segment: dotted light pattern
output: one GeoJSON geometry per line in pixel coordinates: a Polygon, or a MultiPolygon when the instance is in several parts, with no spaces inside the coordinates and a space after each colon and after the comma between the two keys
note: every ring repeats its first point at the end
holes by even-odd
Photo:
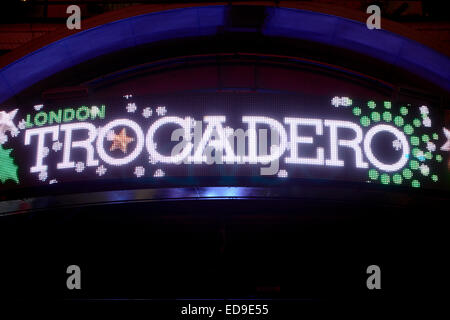
{"type": "Polygon", "coordinates": [[[11,155],[12,149],[4,149],[1,144],[0,147],[0,164],[1,162],[0,171],[0,179],[1,183],[5,183],[7,179],[8,180],[12,180],[16,182],[17,183],[19,183],[19,180],[17,174],[18,167],[15,163],[14,159],[11,155]]]}
{"type": "Polygon", "coordinates": [[[387,122],[391,122],[392,120],[392,116],[391,112],[387,111],[385,111],[384,113],[383,111],[383,116],[382,116],[384,121],[387,122]]]}
{"type": "MultiPolygon", "coordinates": [[[[360,137],[353,140],[343,140],[331,145],[351,147],[356,151],[356,168],[368,168],[369,179],[384,184],[408,185],[419,188],[426,180],[434,182],[440,181],[438,175],[432,172],[434,167],[432,161],[443,162],[443,156],[435,153],[437,149],[435,142],[439,139],[439,135],[431,129],[432,121],[427,107],[423,106],[418,109],[404,106],[392,109],[392,102],[386,101],[381,104],[371,100],[364,107],[354,106],[350,98],[341,97],[339,103],[355,116],[363,128],[357,125],[357,121],[348,121],[299,118],[285,118],[281,123],[265,116],[242,116],[243,123],[248,123],[250,146],[256,146],[256,123],[267,125],[279,133],[280,143],[267,155],[259,155],[253,148],[242,159],[233,152],[226,139],[235,130],[226,126],[225,116],[205,116],[203,121],[207,126],[205,131],[210,133],[203,136],[199,147],[193,150],[193,145],[187,144],[179,156],[164,156],[157,151],[157,145],[150,134],[145,135],[137,123],[128,119],[117,119],[110,122],[105,126],[97,128],[90,123],[77,123],[61,124],[59,132],[43,126],[49,123],[59,123],[62,112],[45,112],[38,109],[34,119],[35,128],[26,131],[25,145],[29,145],[32,135],[38,140],[38,157],[36,163],[29,171],[39,173],[39,180],[55,184],[57,180],[47,174],[47,167],[42,160],[49,155],[50,149],[41,143],[46,134],[53,143],[50,148],[55,152],[62,150],[64,158],[57,168],[74,168],[76,173],[81,173],[90,167],[95,167],[95,173],[99,176],[105,175],[108,169],[93,158],[92,144],[95,138],[100,160],[106,165],[119,166],[133,161],[144,147],[151,152],[148,162],[153,165],[159,163],[177,163],[185,158],[191,163],[206,162],[201,152],[205,146],[211,146],[221,149],[225,152],[225,159],[232,162],[267,163],[283,154],[286,149],[290,153],[285,159],[286,163],[343,166],[337,155],[337,150],[331,150],[331,159],[325,159],[323,148],[316,148],[316,156],[309,158],[300,157],[298,153],[298,145],[315,143],[312,137],[298,136],[297,125],[312,126],[316,136],[323,135],[323,127],[329,127],[330,137],[334,129],[344,127],[344,123],[356,126],[358,130],[353,129],[360,137]],[[388,164],[377,164],[366,152],[371,149],[370,144],[371,138],[383,130],[393,133],[396,138],[392,145],[396,150],[404,152],[401,160],[394,165],[388,164]],[[86,162],[71,162],[70,151],[74,148],[86,149],[86,162]],[[74,130],[86,130],[90,138],[80,141],[72,141],[68,138],[74,130]],[[370,166],[365,161],[358,146],[363,144],[370,166]],[[219,138],[210,140],[213,129],[218,132],[219,138]],[[283,129],[286,124],[290,131],[288,140],[283,129]],[[130,150],[126,147],[130,142],[135,142],[130,150]],[[60,136],[64,136],[64,144],[59,141],[60,136]],[[123,152],[110,154],[117,149],[123,152]],[[128,130],[132,136],[126,135],[128,130]],[[191,157],[191,151],[195,151],[191,157]]],[[[161,106],[144,108],[138,115],[146,118],[153,117],[159,119],[151,124],[151,132],[168,123],[179,125],[187,137],[196,122],[193,118],[166,117],[167,107],[161,106]]],[[[76,109],[70,108],[64,111],[73,114],[73,118],[81,122],[99,117],[104,118],[105,108],[82,106],[76,109]]],[[[138,178],[145,175],[145,167],[136,166],[133,173],[138,178]]],[[[126,104],[126,112],[133,113],[138,109],[134,101],[126,104]]],[[[165,177],[165,172],[160,169],[153,172],[153,177],[165,177]]],[[[23,118],[17,125],[22,130],[29,127],[23,118]]],[[[278,178],[287,178],[289,173],[285,170],[279,170],[278,178]]],[[[16,137],[20,131],[11,129],[11,137],[16,137]]]]}
{"type": "Polygon", "coordinates": [[[288,176],[288,174],[286,170],[279,170],[278,174],[276,175],[280,178],[287,178],[288,176]]]}
{"type": "Polygon", "coordinates": [[[164,177],[165,175],[164,171],[161,169],[157,169],[154,174],[153,176],[156,177],[164,177]]]}
{"type": "MultiPolygon", "coordinates": [[[[106,105],[88,107],[68,108],[45,112],[41,110],[43,105],[34,108],[36,112],[31,118],[33,122],[29,124],[24,118],[18,122],[19,128],[23,130],[36,127],[25,131],[25,145],[31,144],[31,139],[37,139],[38,143],[37,158],[35,165],[30,168],[30,173],[38,173],[37,178],[44,182],[49,179],[47,165],[43,162],[50,152],[50,147],[44,146],[44,138],[52,141],[51,148],[54,152],[62,151],[63,155],[62,162],[57,163],[57,169],[74,168],[76,173],[80,174],[90,167],[95,166],[95,175],[100,176],[106,175],[108,169],[107,165],[118,166],[128,163],[135,159],[142,150],[145,143],[145,137],[139,125],[134,121],[127,119],[118,119],[108,122],[106,126],[97,128],[92,124],[85,121],[105,118],[106,105]],[[77,162],[71,161],[71,150],[78,148],[86,149],[86,162],[77,162]],[[88,139],[72,141],[72,131],[84,131],[88,133],[88,139]],[[80,121],[60,125],[59,133],[55,126],[45,127],[49,124],[70,122],[75,120],[80,121]],[[125,147],[136,139],[136,145],[130,151],[125,147]],[[99,160],[94,160],[94,144],[98,152],[99,160]],[[117,149],[125,155],[121,155],[112,153],[117,149]],[[60,136],[64,136],[64,143],[59,142],[60,136]],[[107,147],[103,145],[103,141],[110,141],[107,147]],[[129,130],[134,137],[126,136],[129,130]],[[99,165],[100,160],[104,163],[99,165]]],[[[139,109],[134,101],[126,101],[126,113],[133,113],[139,109]]],[[[142,177],[145,173],[144,167],[136,166],[133,173],[137,178],[142,177]]],[[[142,110],[142,117],[147,118],[153,115],[153,108],[147,107],[142,110]]],[[[167,112],[166,106],[157,106],[157,112],[159,116],[164,116],[167,112]]],[[[159,168],[155,173],[154,177],[162,177],[166,174],[159,168]]],[[[132,94],[123,97],[127,100],[133,98],[132,94]]],[[[11,118],[16,114],[16,109],[11,114],[11,118]]],[[[187,118],[186,122],[191,123],[192,119],[187,118]]],[[[20,131],[16,130],[13,134],[18,135],[20,131]]],[[[55,183],[53,178],[51,183],[55,183]]]]}
{"type": "Polygon", "coordinates": [[[352,109],[352,114],[359,119],[359,123],[370,131],[370,128],[383,123],[396,127],[406,135],[407,140],[402,142],[396,138],[393,142],[392,147],[396,150],[400,152],[405,141],[410,145],[410,153],[405,154],[404,165],[400,166],[394,171],[388,172],[382,168],[374,166],[372,160],[368,172],[369,181],[375,181],[383,184],[408,185],[415,188],[420,188],[426,181],[434,183],[439,181],[439,176],[435,173],[431,172],[437,165],[443,161],[442,155],[437,152],[436,142],[439,138],[439,134],[432,129],[432,123],[429,110],[427,106],[417,106],[415,107],[402,105],[397,108],[392,108],[392,102],[386,100],[382,103],[378,103],[373,100],[369,100],[366,105],[359,106],[355,103],[352,109]]]}
{"type": "Polygon", "coordinates": [[[336,96],[331,100],[331,104],[335,107],[337,108],[341,106],[347,107],[351,106],[353,102],[350,98],[346,97],[340,97],[336,96]]]}
{"type": "Polygon", "coordinates": [[[372,112],[371,115],[371,119],[375,122],[379,122],[381,118],[379,113],[377,112],[372,112]]]}

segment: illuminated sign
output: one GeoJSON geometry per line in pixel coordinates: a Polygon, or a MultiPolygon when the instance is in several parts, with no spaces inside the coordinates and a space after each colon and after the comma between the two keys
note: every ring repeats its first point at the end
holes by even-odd
{"type": "Polygon", "coordinates": [[[172,177],[203,177],[264,176],[286,181],[292,178],[342,180],[432,188],[447,188],[449,135],[442,112],[424,105],[393,104],[389,101],[357,101],[348,97],[305,97],[294,94],[253,94],[211,93],[145,97],[135,97],[130,94],[113,101],[68,107],[37,105],[25,112],[20,108],[0,108],[0,187],[4,189],[76,181],[119,179],[146,179],[163,181],[172,177]]]}

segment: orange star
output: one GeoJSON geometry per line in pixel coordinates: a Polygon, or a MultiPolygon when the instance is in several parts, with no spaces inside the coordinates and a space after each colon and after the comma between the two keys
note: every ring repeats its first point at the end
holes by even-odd
{"type": "Polygon", "coordinates": [[[124,127],[118,135],[114,134],[114,138],[112,144],[110,148],[110,151],[115,151],[113,150],[120,149],[123,153],[127,153],[127,146],[130,142],[134,141],[134,138],[129,137],[126,135],[126,131],[124,127]]]}

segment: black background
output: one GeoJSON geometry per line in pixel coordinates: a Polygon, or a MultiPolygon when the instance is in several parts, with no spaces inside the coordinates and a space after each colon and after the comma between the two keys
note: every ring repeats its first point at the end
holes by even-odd
{"type": "Polygon", "coordinates": [[[3,217],[0,232],[2,246],[1,275],[1,299],[46,302],[52,301],[72,305],[120,303],[124,305],[145,305],[149,314],[156,311],[172,313],[188,303],[202,305],[210,303],[219,307],[224,301],[178,301],[173,299],[205,298],[276,299],[262,302],[270,305],[274,318],[286,312],[313,310],[334,306],[355,308],[367,305],[369,309],[384,310],[387,306],[440,301],[439,288],[445,288],[447,234],[444,222],[449,200],[425,199],[397,206],[387,206],[375,200],[369,204],[355,192],[355,196],[347,201],[334,201],[295,199],[237,200],[202,200],[134,203],[52,210],[3,217]],[[66,268],[72,264],[80,265],[82,273],[82,291],[71,291],[66,289],[66,268]],[[371,291],[366,288],[366,268],[373,263],[381,267],[381,291],[371,291]]]}

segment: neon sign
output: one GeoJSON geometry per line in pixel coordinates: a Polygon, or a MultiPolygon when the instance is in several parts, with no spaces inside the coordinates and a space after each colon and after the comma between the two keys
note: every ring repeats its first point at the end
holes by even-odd
{"type": "Polygon", "coordinates": [[[275,179],[304,178],[346,180],[418,187],[444,187],[441,180],[448,173],[445,163],[448,158],[449,133],[439,113],[424,105],[417,106],[407,105],[394,106],[390,101],[376,102],[372,100],[357,103],[348,97],[327,97],[327,104],[320,107],[299,105],[294,97],[289,97],[281,108],[266,99],[261,100],[261,110],[254,104],[246,108],[247,102],[238,101],[236,105],[219,106],[226,103],[226,94],[215,98],[214,109],[205,104],[196,109],[185,106],[196,104],[188,101],[199,99],[191,96],[178,98],[158,97],[154,103],[127,94],[124,99],[116,102],[65,108],[40,105],[34,107],[34,111],[21,115],[19,108],[0,112],[0,187],[28,186],[107,178],[150,179],[190,176],[269,176],[275,179]],[[160,100],[167,100],[168,104],[160,104],[160,100]]]}

